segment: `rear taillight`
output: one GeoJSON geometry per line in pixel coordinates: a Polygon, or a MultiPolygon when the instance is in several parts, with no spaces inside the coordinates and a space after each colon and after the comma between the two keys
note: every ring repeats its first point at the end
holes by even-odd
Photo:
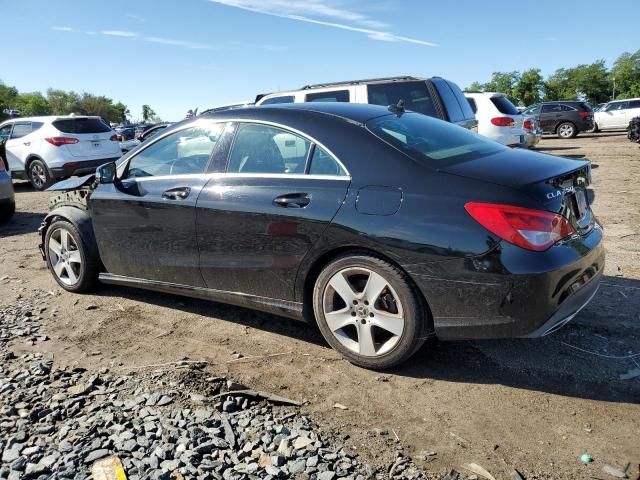
{"type": "Polygon", "coordinates": [[[510,127],[515,125],[515,122],[513,118],[509,117],[493,117],[495,118],[491,118],[491,123],[496,126],[505,127],[510,127]]]}
{"type": "Polygon", "coordinates": [[[465,205],[466,211],[479,223],[488,230],[503,239],[522,248],[534,251],[544,251],[560,240],[575,233],[574,229],[565,217],[551,212],[531,209],[508,205],[470,202],[465,205]]]}
{"type": "Polygon", "coordinates": [[[59,146],[71,144],[76,144],[80,142],[77,138],[67,137],[48,137],[50,138],[45,138],[46,141],[53,145],[57,147],[59,146]]]}
{"type": "Polygon", "coordinates": [[[586,111],[580,111],[578,115],[584,118],[585,117],[590,117],[592,116],[592,112],[586,111]]]}
{"type": "Polygon", "coordinates": [[[110,141],[118,141],[118,136],[115,134],[110,137],[110,141]]]}
{"type": "Polygon", "coordinates": [[[529,119],[525,119],[523,123],[523,128],[527,130],[531,130],[533,129],[533,125],[531,121],[529,119]]]}

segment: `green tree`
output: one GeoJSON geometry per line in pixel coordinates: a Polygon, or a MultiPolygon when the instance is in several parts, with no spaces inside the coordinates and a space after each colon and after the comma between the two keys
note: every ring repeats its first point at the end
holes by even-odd
{"type": "Polygon", "coordinates": [[[17,105],[18,90],[14,87],[7,86],[0,80],[0,121],[8,117],[8,116],[4,111],[18,108],[17,105]]]}
{"type": "Polygon", "coordinates": [[[47,89],[47,99],[50,105],[52,115],[67,115],[71,113],[78,113],[80,98],[78,94],[72,91],[68,92],[58,89],[47,89]]]}
{"type": "Polygon", "coordinates": [[[613,82],[615,78],[615,88],[616,98],[631,98],[640,96],[640,49],[633,54],[625,52],[618,57],[614,63],[609,75],[611,82],[611,90],[613,90],[613,82]]]}
{"type": "Polygon", "coordinates": [[[494,72],[490,80],[484,86],[483,91],[486,91],[504,93],[513,103],[518,103],[518,99],[515,94],[514,90],[520,79],[520,73],[516,71],[510,72],[494,72]]]}
{"type": "Polygon", "coordinates": [[[571,70],[572,87],[575,91],[575,97],[582,98],[594,105],[611,100],[611,85],[604,60],[599,60],[591,64],[579,65],[571,70]]]}
{"type": "Polygon", "coordinates": [[[477,81],[474,81],[463,91],[468,92],[482,92],[486,89],[484,89],[484,84],[481,83],[477,81]]]}
{"type": "Polygon", "coordinates": [[[146,104],[142,106],[142,118],[144,122],[148,122],[152,120],[156,115],[154,111],[150,106],[146,104]]]}
{"type": "Polygon", "coordinates": [[[47,99],[39,92],[34,92],[32,93],[28,93],[20,94],[17,99],[17,106],[23,116],[51,115],[51,108],[47,99]]]}
{"type": "Polygon", "coordinates": [[[514,96],[522,106],[528,106],[537,103],[541,101],[544,82],[540,69],[531,68],[531,69],[525,71],[521,74],[518,82],[513,89],[514,96]]]}
{"type": "Polygon", "coordinates": [[[125,122],[127,118],[130,114],[128,107],[121,102],[117,102],[113,107],[117,113],[117,118],[116,123],[120,123],[125,122]]]}

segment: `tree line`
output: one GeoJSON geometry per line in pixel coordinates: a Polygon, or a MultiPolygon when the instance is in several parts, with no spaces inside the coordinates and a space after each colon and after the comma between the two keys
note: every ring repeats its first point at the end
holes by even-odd
{"type": "MultiPolygon", "coordinates": [[[[56,115],[66,115],[71,114],[99,116],[108,122],[119,123],[126,122],[130,112],[127,106],[120,101],[116,102],[110,98],[91,94],[85,92],[80,94],[76,92],[49,88],[44,96],[41,92],[21,93],[15,87],[5,85],[0,79],[0,121],[9,117],[12,111],[19,111],[21,116],[56,115]]],[[[144,121],[160,121],[149,105],[142,105],[142,117],[144,121]]]]}
{"type": "Polygon", "coordinates": [[[611,69],[607,69],[604,60],[598,60],[590,64],[583,64],[570,68],[560,68],[544,80],[540,69],[532,68],[524,71],[494,72],[487,83],[474,82],[464,91],[488,91],[504,93],[515,105],[526,106],[542,101],[582,99],[594,105],[616,99],[640,97],[640,49],[634,53],[625,52],[616,59],[611,69]]]}

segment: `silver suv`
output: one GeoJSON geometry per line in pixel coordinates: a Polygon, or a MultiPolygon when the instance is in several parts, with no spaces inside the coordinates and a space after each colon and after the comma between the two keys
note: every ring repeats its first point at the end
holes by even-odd
{"type": "Polygon", "coordinates": [[[302,89],[259,95],[256,99],[256,105],[268,105],[286,103],[321,102],[340,102],[372,104],[386,106],[395,105],[402,100],[406,109],[454,123],[469,129],[477,129],[476,118],[463,93],[455,83],[439,77],[425,78],[403,76],[395,77],[347,81],[304,86],[302,89]]]}

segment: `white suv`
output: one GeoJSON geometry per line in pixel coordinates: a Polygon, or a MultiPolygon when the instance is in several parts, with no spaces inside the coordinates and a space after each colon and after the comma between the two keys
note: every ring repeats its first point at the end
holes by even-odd
{"type": "Polygon", "coordinates": [[[518,147],[533,147],[540,139],[540,135],[535,125],[535,118],[523,115],[504,94],[492,92],[473,93],[465,92],[465,96],[478,120],[478,133],[504,145],[518,147]]]}
{"type": "Polygon", "coordinates": [[[14,178],[30,180],[36,190],[44,190],[58,178],[91,173],[99,166],[120,157],[120,148],[115,133],[100,117],[78,116],[45,116],[37,117],[11,119],[0,124],[0,141],[6,139],[5,147],[8,164],[14,178]]]}
{"type": "Polygon", "coordinates": [[[640,116],[640,98],[635,98],[631,99],[612,101],[606,104],[599,110],[594,113],[594,131],[614,129],[624,129],[628,128],[631,121],[634,117],[640,116]]]}

